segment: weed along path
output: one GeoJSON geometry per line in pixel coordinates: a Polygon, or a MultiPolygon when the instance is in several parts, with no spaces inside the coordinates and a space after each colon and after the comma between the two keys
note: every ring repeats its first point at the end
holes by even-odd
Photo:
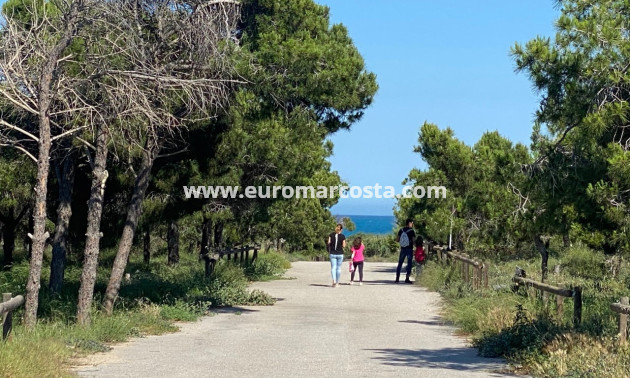
{"type": "Polygon", "coordinates": [[[502,361],[478,357],[475,349],[467,347],[465,340],[454,335],[452,327],[443,325],[439,315],[439,296],[415,285],[393,284],[395,263],[366,263],[364,286],[348,286],[349,272],[342,272],[342,286],[335,288],[330,287],[330,265],[326,262],[297,262],[285,275],[294,279],[255,283],[252,288],[261,288],[279,300],[273,307],[242,307],[219,310],[217,315],[204,318],[198,322],[183,324],[179,333],[137,339],[119,346],[95,359],[104,363],[79,367],[78,374],[84,377],[368,377],[481,377],[504,376],[496,372],[506,368],[502,361]]]}

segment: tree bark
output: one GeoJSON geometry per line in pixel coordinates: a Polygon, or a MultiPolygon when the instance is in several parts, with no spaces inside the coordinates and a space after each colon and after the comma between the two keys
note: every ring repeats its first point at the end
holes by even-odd
{"type": "Polygon", "coordinates": [[[168,232],[168,265],[173,265],[179,263],[179,232],[177,223],[174,220],[169,223],[168,232]]]}
{"type": "MultiPolygon", "coordinates": [[[[4,270],[8,270],[12,267],[13,261],[13,254],[15,247],[15,229],[18,224],[14,224],[7,219],[6,218],[2,228],[2,239],[4,240],[3,249],[3,266],[4,270]]],[[[11,208],[8,216],[11,217],[14,210],[11,208]]]]}
{"type": "Polygon", "coordinates": [[[58,165],[59,204],[57,210],[57,219],[55,227],[55,231],[52,243],[52,255],[49,288],[52,293],[60,294],[63,285],[66,262],[66,258],[68,253],[68,235],[69,225],[72,214],[72,207],[71,207],[73,191],[75,171],[75,155],[72,151],[64,160],[61,169],[58,165]]]}
{"type": "Polygon", "coordinates": [[[201,244],[200,255],[208,255],[210,251],[210,247],[212,228],[212,220],[204,218],[202,225],[202,231],[201,244]]]}
{"type": "Polygon", "coordinates": [[[86,237],[84,253],[83,267],[81,277],[77,309],[77,320],[80,325],[89,325],[91,322],[91,308],[98,264],[99,247],[101,235],[100,230],[100,226],[102,214],[105,186],[108,175],[106,168],[108,151],[107,143],[108,135],[107,130],[105,125],[100,125],[98,129],[96,148],[94,159],[93,173],[90,198],[88,202],[88,211],[86,237]]]}
{"type": "Polygon", "coordinates": [[[534,242],[538,250],[541,255],[541,265],[542,283],[547,279],[548,267],[548,253],[547,246],[543,242],[540,234],[536,234],[534,237],[534,242]]]}
{"type": "Polygon", "coordinates": [[[215,225],[214,230],[214,247],[217,248],[221,248],[223,240],[222,241],[223,231],[223,223],[218,221],[215,225]]]}
{"type": "Polygon", "coordinates": [[[103,305],[106,313],[111,316],[113,310],[113,306],[119,291],[122,278],[125,270],[132,245],[135,231],[142,211],[142,203],[144,199],[146,191],[149,185],[151,169],[159,151],[159,146],[156,140],[150,138],[144,151],[143,156],[136,179],[134,189],[127,213],[127,217],[119,245],[106,291],[103,305]]]}
{"type": "Polygon", "coordinates": [[[52,142],[49,111],[52,98],[51,91],[53,78],[59,58],[63,52],[69,45],[77,29],[79,9],[84,4],[80,0],[72,3],[65,19],[65,27],[59,40],[48,54],[40,77],[37,98],[39,136],[37,166],[37,180],[35,188],[35,197],[33,218],[34,222],[32,244],[32,250],[29,273],[26,289],[26,295],[24,321],[25,327],[30,330],[35,327],[37,320],[38,301],[43,257],[46,241],[49,235],[45,230],[47,216],[46,211],[50,151],[52,142]]]}
{"type": "Polygon", "coordinates": [[[151,264],[150,263],[151,252],[150,249],[151,240],[150,233],[150,228],[147,226],[144,237],[143,255],[144,263],[147,265],[151,264]]]}

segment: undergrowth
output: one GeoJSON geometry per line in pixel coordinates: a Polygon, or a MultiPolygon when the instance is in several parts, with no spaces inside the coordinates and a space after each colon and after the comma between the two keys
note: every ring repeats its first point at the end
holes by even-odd
{"type": "MultiPolygon", "coordinates": [[[[212,313],[212,308],[219,306],[258,305],[272,305],[276,300],[261,290],[247,290],[249,280],[278,278],[291,264],[281,255],[273,253],[260,254],[254,264],[242,266],[221,259],[211,277],[205,278],[203,265],[199,262],[196,255],[184,254],[180,256],[180,263],[174,266],[167,266],[164,261],[153,260],[148,266],[143,263],[141,253],[132,254],[126,271],[130,273],[130,278],[122,283],[113,316],[105,316],[100,310],[100,305],[116,250],[104,250],[101,254],[101,261],[97,275],[91,327],[76,326],[76,314],[77,296],[81,271],[78,265],[69,265],[66,270],[64,287],[60,295],[51,295],[47,289],[49,270],[45,268],[42,273],[38,322],[34,330],[27,331],[22,327],[23,306],[14,312],[14,327],[9,339],[0,346],[0,377],[59,377],[72,376],[69,369],[75,358],[86,354],[110,350],[111,344],[131,338],[177,331],[174,321],[195,321],[201,316],[212,313]]],[[[11,271],[0,273],[0,291],[24,295],[28,274],[28,263],[23,261],[15,264],[11,271]]],[[[50,266],[46,260],[43,267],[50,266]]],[[[50,259],[49,250],[45,259],[50,259]]]]}
{"type": "Polygon", "coordinates": [[[434,260],[428,262],[419,279],[421,285],[441,293],[445,301],[444,316],[469,337],[481,356],[507,358],[516,372],[545,377],[630,377],[630,349],[627,345],[619,345],[617,333],[618,315],[609,309],[610,304],[629,294],[630,272],[628,264],[615,262],[580,245],[553,254],[549,261],[550,271],[546,282],[551,285],[569,288],[576,286],[582,287],[582,323],[576,328],[573,324],[573,299],[564,298],[562,315],[558,315],[555,296],[551,294],[545,306],[541,293],[536,290],[524,288],[514,289],[511,281],[516,265],[526,270],[528,278],[540,281],[540,260],[536,258],[503,262],[490,262],[489,277],[489,289],[481,291],[474,291],[462,281],[459,267],[445,266],[434,260]],[[554,265],[560,265],[560,273],[554,273],[554,265]]]}

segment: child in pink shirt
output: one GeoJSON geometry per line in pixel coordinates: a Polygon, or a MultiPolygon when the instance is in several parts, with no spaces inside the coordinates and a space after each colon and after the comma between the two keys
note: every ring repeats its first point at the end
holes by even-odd
{"type": "Polygon", "coordinates": [[[365,247],[360,237],[356,237],[353,241],[353,244],[351,248],[352,254],[351,259],[354,269],[351,273],[351,280],[350,285],[352,285],[354,281],[355,272],[359,269],[359,285],[362,285],[363,278],[363,274],[364,256],[363,254],[365,247]]]}

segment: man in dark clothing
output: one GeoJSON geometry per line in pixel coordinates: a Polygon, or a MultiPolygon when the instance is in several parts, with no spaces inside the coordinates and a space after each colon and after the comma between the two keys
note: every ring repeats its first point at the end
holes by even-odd
{"type": "Polygon", "coordinates": [[[406,219],[406,226],[399,230],[396,240],[400,244],[401,248],[399,258],[396,274],[396,278],[395,283],[399,283],[400,274],[403,263],[406,257],[407,259],[406,276],[405,283],[413,283],[410,279],[412,265],[413,251],[413,247],[416,235],[413,229],[413,219],[406,219]]]}

